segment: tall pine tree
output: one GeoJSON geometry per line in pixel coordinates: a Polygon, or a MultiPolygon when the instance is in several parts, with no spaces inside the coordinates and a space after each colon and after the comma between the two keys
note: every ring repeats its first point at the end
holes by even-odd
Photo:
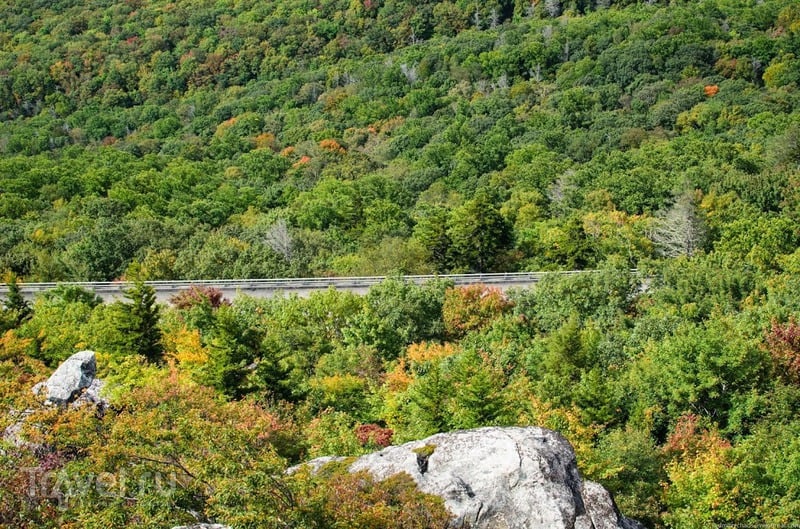
{"type": "Polygon", "coordinates": [[[162,342],[162,334],[158,325],[160,310],[156,301],[155,290],[142,282],[136,282],[133,287],[125,292],[125,296],[130,302],[122,305],[122,314],[117,327],[126,337],[127,348],[131,351],[142,355],[152,362],[157,362],[161,360],[164,350],[162,342]]]}
{"type": "Polygon", "coordinates": [[[22,295],[18,284],[16,275],[12,274],[7,284],[8,292],[6,298],[2,303],[2,311],[0,314],[0,330],[6,330],[17,327],[24,321],[30,318],[32,314],[32,309],[28,302],[22,295]]]}

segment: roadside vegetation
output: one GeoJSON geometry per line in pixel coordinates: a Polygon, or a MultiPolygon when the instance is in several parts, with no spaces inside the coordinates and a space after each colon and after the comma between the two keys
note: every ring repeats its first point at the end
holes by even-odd
{"type": "Polygon", "coordinates": [[[330,290],[301,298],[223,300],[217,291],[194,289],[159,307],[147,287],[138,282],[124,303],[102,304],[90,293],[64,286],[28,304],[12,289],[0,313],[0,430],[15,424],[21,411],[37,406],[29,389],[75,351],[95,349],[111,405],[101,416],[89,409],[39,410],[27,422],[26,438],[48,449],[30,452],[0,441],[0,525],[11,527],[169,527],[201,517],[244,527],[442,527],[442,503],[420,496],[403,479],[377,486],[360,476],[281,474],[288,465],[321,455],[356,455],[437,432],[488,425],[541,425],[562,432],[575,446],[582,473],[612,490],[623,513],[653,527],[698,528],[721,524],[787,525],[800,519],[800,274],[800,8],[794,0],[658,2],[544,2],[258,1],[0,1],[0,270],[6,282],[390,275],[364,297],[330,290]],[[481,286],[454,288],[443,280],[416,287],[399,280],[399,274],[584,269],[597,272],[547,279],[532,290],[505,293],[481,286]],[[103,495],[63,483],[55,495],[25,495],[31,469],[89,478],[127,475],[135,487],[109,483],[103,495]],[[147,487],[155,474],[174,477],[174,488],[147,487]]]}

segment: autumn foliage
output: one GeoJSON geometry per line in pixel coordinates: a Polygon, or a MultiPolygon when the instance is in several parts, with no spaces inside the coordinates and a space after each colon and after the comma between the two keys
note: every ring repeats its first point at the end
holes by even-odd
{"type": "Polygon", "coordinates": [[[389,446],[392,442],[393,432],[391,429],[381,427],[375,424],[364,424],[358,426],[355,431],[356,436],[359,442],[363,446],[372,446],[382,448],[389,446]]]}
{"type": "Polygon", "coordinates": [[[186,309],[198,305],[207,304],[213,308],[218,308],[222,305],[230,303],[224,296],[221,290],[213,287],[193,285],[187,289],[179,292],[170,298],[170,302],[176,307],[180,309],[186,309]]]}
{"type": "Polygon", "coordinates": [[[377,483],[367,472],[351,473],[333,467],[322,474],[323,479],[319,480],[298,499],[300,503],[298,510],[312,509],[321,503],[324,515],[320,516],[318,508],[315,510],[317,527],[327,527],[330,522],[336,528],[348,529],[440,529],[448,526],[451,517],[446,509],[442,498],[421,493],[411,477],[404,472],[377,483]]]}
{"type": "Polygon", "coordinates": [[[766,344],[772,358],[776,374],[784,380],[796,385],[800,385],[800,326],[794,318],[784,324],[773,321],[770,329],[766,335],[766,344]]]}
{"type": "Polygon", "coordinates": [[[448,289],[446,293],[442,311],[446,330],[450,336],[459,337],[471,331],[482,329],[513,307],[513,304],[499,288],[481,284],[467,286],[448,289]]]}
{"type": "Polygon", "coordinates": [[[325,139],[319,142],[320,148],[326,151],[337,154],[346,154],[346,149],[337,141],[333,139],[325,139]]]}
{"type": "Polygon", "coordinates": [[[161,306],[149,292],[106,305],[78,287],[60,287],[27,302],[11,287],[0,305],[0,527],[19,528],[172,527],[201,520],[248,528],[445,527],[445,519],[399,483],[378,486],[362,476],[284,477],[285,468],[322,454],[351,456],[444,431],[491,425],[542,425],[558,430],[574,444],[582,474],[609,487],[622,511],[657,529],[790,524],[800,520],[800,339],[800,286],[800,10],[797,0],[412,2],[408,0],[304,1],[92,0],[2,2],[0,35],[0,278],[32,282],[375,276],[439,274],[434,287],[397,278],[359,297],[336,290],[313,296],[225,301],[219,292],[198,286],[161,306]],[[30,389],[73,352],[94,349],[110,406],[102,417],[93,409],[46,409],[30,389]],[[25,468],[63,471],[73,478],[127,473],[142,489],[35,499],[25,495],[25,468]],[[549,271],[534,288],[502,292],[489,286],[454,287],[449,274],[535,271],[549,271]],[[36,410],[20,431],[42,446],[30,452],[5,434],[27,410],[36,410]],[[177,486],[163,494],[149,477],[176,475],[177,486]]]}

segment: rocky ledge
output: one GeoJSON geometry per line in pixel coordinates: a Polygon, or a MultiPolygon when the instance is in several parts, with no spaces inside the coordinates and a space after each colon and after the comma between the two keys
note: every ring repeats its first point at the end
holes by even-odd
{"type": "MultiPolygon", "coordinates": [[[[536,427],[489,427],[477,429],[438,434],[425,439],[387,448],[358,458],[348,469],[352,472],[366,470],[379,481],[404,471],[413,478],[421,491],[443,497],[446,506],[454,516],[453,527],[467,526],[476,529],[642,529],[642,525],[621,515],[608,491],[599,484],[582,480],[577,469],[574,450],[565,438],[556,432],[536,427]]],[[[311,461],[311,465],[317,468],[320,461],[311,461]]]]}

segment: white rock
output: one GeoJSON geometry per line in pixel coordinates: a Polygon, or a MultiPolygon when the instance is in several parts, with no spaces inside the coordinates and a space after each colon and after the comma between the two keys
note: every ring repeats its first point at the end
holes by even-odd
{"type": "Polygon", "coordinates": [[[47,401],[53,404],[65,405],[77,397],[81,390],[90,386],[94,379],[96,372],[95,352],[91,351],[82,351],[72,355],[62,363],[45,383],[47,390],[47,401]]]}
{"type": "Polygon", "coordinates": [[[638,523],[624,518],[617,509],[609,493],[598,484],[582,481],[576,466],[575,454],[569,443],[558,433],[537,427],[517,428],[489,427],[434,435],[426,439],[388,448],[358,458],[349,468],[351,472],[366,470],[380,481],[403,471],[412,477],[421,491],[442,497],[448,510],[455,516],[454,527],[467,523],[474,529],[635,529],[641,527],[638,523]]]}

